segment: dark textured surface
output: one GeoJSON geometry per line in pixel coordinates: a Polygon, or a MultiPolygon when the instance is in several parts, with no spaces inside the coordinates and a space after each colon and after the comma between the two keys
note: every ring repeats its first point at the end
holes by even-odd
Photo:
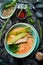
{"type": "MultiPolygon", "coordinates": [[[[12,17],[11,16],[11,21],[10,22],[6,27],[3,33],[4,34],[1,40],[0,41],[0,65],[43,65],[43,62],[42,61],[40,62],[35,59],[35,55],[32,56],[32,54],[29,58],[29,56],[23,59],[18,59],[13,57],[8,54],[4,47],[4,40],[5,34],[10,27],[15,24],[21,21],[17,20],[16,15],[15,17],[16,13],[16,11],[12,17]],[[30,59],[30,57],[31,57],[31,58],[30,59]]],[[[39,27],[37,23],[37,19],[34,14],[34,13],[33,11],[33,16],[31,17],[35,20],[35,24],[33,25],[37,30],[39,34],[40,29],[39,31],[39,27]]],[[[0,29],[1,29],[3,24],[5,23],[3,19],[2,21],[0,18],[0,29]]],[[[43,30],[43,19],[40,19],[41,25],[43,30]]],[[[23,22],[31,24],[27,21],[27,19],[23,21],[20,22],[23,22]]],[[[26,1],[24,2],[30,1],[28,0],[27,1],[25,0],[19,0],[20,2],[23,1],[21,2],[26,1]]],[[[41,46],[43,42],[43,41],[42,39],[41,46]]],[[[0,0],[1,3],[2,0],[0,0]]],[[[34,0],[31,0],[32,1],[34,0]]],[[[43,0],[42,0],[42,1],[43,1],[43,0]]]]}

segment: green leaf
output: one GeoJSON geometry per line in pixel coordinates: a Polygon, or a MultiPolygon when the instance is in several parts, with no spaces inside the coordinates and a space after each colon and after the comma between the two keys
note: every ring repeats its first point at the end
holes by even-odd
{"type": "Polygon", "coordinates": [[[2,36],[5,28],[10,21],[10,19],[7,19],[2,27],[0,31],[0,40],[2,36]]]}
{"type": "Polygon", "coordinates": [[[31,18],[29,18],[29,22],[32,24],[34,24],[34,20],[31,18]]]}
{"type": "Polygon", "coordinates": [[[6,9],[10,7],[15,5],[16,4],[18,0],[14,0],[8,3],[4,6],[4,9],[6,9]]]}
{"type": "Polygon", "coordinates": [[[38,23],[40,31],[39,34],[40,32],[40,38],[42,41],[42,27],[40,23],[40,20],[38,20],[38,23]]]}
{"type": "Polygon", "coordinates": [[[27,11],[27,17],[33,16],[32,15],[32,13],[29,6],[27,5],[26,9],[27,11]]]}
{"type": "Polygon", "coordinates": [[[16,53],[18,51],[19,45],[10,45],[9,48],[13,53],[16,53]]]}

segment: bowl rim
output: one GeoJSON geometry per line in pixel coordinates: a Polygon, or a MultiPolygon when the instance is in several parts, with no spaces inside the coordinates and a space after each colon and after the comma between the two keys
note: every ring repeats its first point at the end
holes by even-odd
{"type": "MultiPolygon", "coordinates": [[[[28,26],[30,26],[33,30],[34,28],[34,30],[36,33],[37,35],[38,33],[35,28],[31,25],[26,23],[18,23],[14,25],[8,30],[8,31],[5,36],[4,45],[7,52],[14,57],[18,58],[22,58],[26,57],[32,53],[36,46],[36,41],[33,47],[29,50],[30,51],[25,54],[14,54],[12,51],[11,53],[9,49],[8,51],[8,46],[6,49],[7,44],[6,43],[6,37],[8,33],[14,26],[22,24],[28,26]]],[[[38,36],[39,36],[39,35],[38,34],[38,36]]],[[[37,40],[37,37],[36,38],[37,40]]]]}

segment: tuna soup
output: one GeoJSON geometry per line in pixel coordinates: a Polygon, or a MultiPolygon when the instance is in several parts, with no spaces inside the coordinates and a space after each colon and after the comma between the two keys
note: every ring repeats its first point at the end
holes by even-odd
{"type": "Polygon", "coordinates": [[[7,37],[7,43],[9,47],[10,51],[11,51],[16,54],[24,54],[28,52],[29,52],[29,51],[32,47],[34,40],[34,39],[31,32],[30,33],[31,28],[29,27],[17,27],[19,28],[12,29],[9,33],[7,37]]]}

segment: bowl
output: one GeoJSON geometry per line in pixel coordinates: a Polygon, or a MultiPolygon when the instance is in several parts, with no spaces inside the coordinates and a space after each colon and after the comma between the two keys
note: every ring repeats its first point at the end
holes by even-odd
{"type": "MultiPolygon", "coordinates": [[[[5,5],[11,1],[5,1],[1,4],[0,9],[0,16],[2,19],[6,19],[11,17],[14,13],[16,9],[17,4],[16,3],[13,7],[13,10],[10,15],[6,16],[3,16],[3,12],[4,8],[5,5]]],[[[10,11],[9,10],[9,12],[10,12],[10,11]]]]}
{"type": "Polygon", "coordinates": [[[38,49],[40,42],[39,36],[36,30],[37,38],[37,40],[35,49],[34,49],[33,53],[38,49]]]}
{"type": "Polygon", "coordinates": [[[38,48],[40,43],[39,35],[36,30],[37,38],[35,49],[34,49],[32,54],[34,54],[38,48]]]}
{"type": "Polygon", "coordinates": [[[32,52],[33,54],[33,50],[34,51],[36,47],[37,41],[38,40],[38,45],[40,40],[37,39],[38,38],[39,38],[38,32],[36,30],[32,25],[24,23],[18,23],[14,25],[8,30],[8,31],[5,36],[4,45],[7,52],[14,57],[19,58],[23,58],[29,56],[32,52]],[[16,54],[9,50],[9,47],[6,41],[6,39],[10,31],[15,28],[20,27],[26,27],[26,26],[31,28],[31,31],[33,32],[31,32],[34,38],[34,42],[31,49],[26,53],[24,54],[16,54]],[[36,34],[37,32],[37,36],[36,34]]]}
{"type": "Polygon", "coordinates": [[[18,9],[16,13],[16,16],[18,20],[22,21],[22,20],[25,20],[27,18],[27,13],[25,9],[18,9]],[[20,12],[20,15],[19,12],[20,12]],[[19,17],[18,14],[19,14],[19,17]],[[21,11],[21,12],[20,11],[21,11]]]}

